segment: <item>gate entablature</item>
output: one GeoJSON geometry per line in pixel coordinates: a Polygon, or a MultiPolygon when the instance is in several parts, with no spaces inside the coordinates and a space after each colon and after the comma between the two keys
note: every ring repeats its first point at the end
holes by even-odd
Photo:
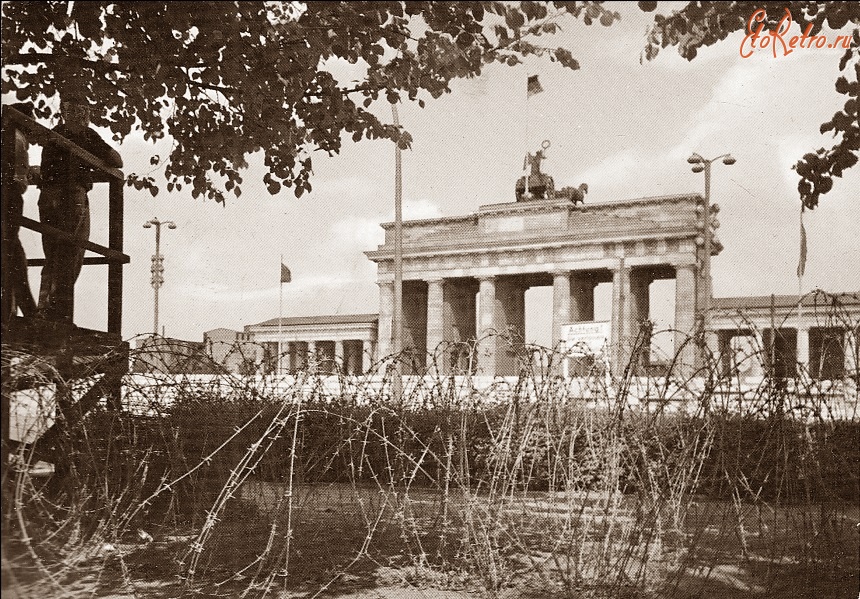
{"type": "MultiPolygon", "coordinates": [[[[702,197],[692,194],[573,206],[567,201],[539,201],[484,205],[473,215],[407,221],[403,223],[404,280],[427,280],[432,277],[482,276],[526,272],[547,272],[556,268],[569,267],[573,269],[611,268],[620,256],[626,256],[629,265],[695,263],[698,250],[697,239],[702,237],[701,218],[697,208],[703,206],[702,197]]],[[[377,250],[365,254],[378,265],[379,281],[393,280],[393,223],[384,223],[385,241],[377,250]]],[[[714,240],[712,254],[717,255],[722,246],[714,240]]]]}
{"type": "MultiPolygon", "coordinates": [[[[676,327],[683,335],[692,331],[695,322],[696,294],[704,242],[703,198],[695,193],[580,205],[559,199],[484,205],[471,215],[407,221],[403,223],[404,338],[427,344],[412,349],[432,354],[439,343],[466,340],[450,337],[454,329],[465,330],[461,309],[470,310],[474,302],[463,302],[463,281],[477,282],[482,298],[495,298],[479,308],[474,333],[479,339],[484,332],[494,330],[521,334],[524,321],[519,315],[524,305],[522,295],[536,275],[553,282],[553,334],[557,342],[562,323],[593,320],[593,288],[601,280],[613,281],[613,346],[617,348],[616,364],[625,359],[621,348],[626,338],[637,334],[638,322],[648,317],[648,285],[656,278],[676,278],[676,327]],[[422,297],[410,297],[410,290],[416,290],[422,297]],[[408,282],[426,282],[426,288],[408,282]]],[[[384,223],[385,243],[365,255],[377,264],[380,289],[380,356],[385,356],[391,329],[390,296],[393,292],[394,224],[384,223]]],[[[510,359],[500,360],[498,346],[483,359],[484,374],[510,374],[510,359]]],[[[717,254],[723,247],[714,239],[711,254],[717,254]]]]}

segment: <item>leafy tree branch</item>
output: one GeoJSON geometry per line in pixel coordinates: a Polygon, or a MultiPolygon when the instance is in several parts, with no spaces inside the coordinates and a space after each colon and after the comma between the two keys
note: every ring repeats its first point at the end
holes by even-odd
{"type": "MultiPolygon", "coordinates": [[[[110,129],[119,142],[135,130],[151,141],[169,137],[175,141],[163,169],[171,191],[190,184],[193,196],[225,201],[226,193],[241,197],[242,171],[250,154],[262,151],[266,170],[262,179],[273,195],[288,187],[298,197],[311,190],[312,152],[339,153],[343,139],[390,139],[407,148],[411,139],[405,131],[382,122],[369,110],[374,102],[426,101],[449,93],[451,80],[479,76],[489,63],[517,65],[528,55],[542,56],[574,70],[580,66],[567,49],[534,44],[531,39],[558,33],[562,15],[608,26],[619,16],[596,2],[313,2],[303,3],[247,2],[76,2],[69,14],[67,2],[4,2],[2,28],[3,93],[14,93],[20,101],[33,100],[38,118],[54,118],[55,97],[70,85],[80,87],[100,108],[92,122],[110,129]],[[337,81],[327,69],[332,60],[354,65],[359,80],[348,84],[337,81]],[[215,181],[217,176],[227,181],[221,188],[215,181]]],[[[129,178],[129,184],[159,192],[152,177],[129,178]]]]}
{"type": "MultiPolygon", "coordinates": [[[[802,205],[811,210],[818,205],[820,197],[832,190],[834,177],[842,177],[843,173],[857,164],[860,153],[860,118],[858,114],[860,83],[860,2],[834,2],[795,1],[791,2],[691,2],[682,9],[668,15],[656,14],[647,38],[644,54],[646,60],[653,60],[661,49],[671,46],[677,47],[679,54],[688,60],[694,60],[700,48],[717,44],[736,31],[747,31],[750,18],[756,9],[763,9],[767,15],[766,30],[775,30],[787,10],[790,15],[792,23],[801,27],[802,31],[810,36],[818,35],[827,27],[833,31],[839,31],[851,26],[851,43],[839,60],[839,70],[847,74],[836,79],[835,88],[837,93],[847,96],[843,108],[835,113],[831,119],[820,126],[820,133],[832,132],[834,141],[831,147],[808,152],[792,167],[800,176],[797,188],[802,205]]],[[[638,2],[642,11],[651,12],[657,8],[657,2],[638,2]]],[[[785,37],[796,34],[792,30],[785,37]]]]}

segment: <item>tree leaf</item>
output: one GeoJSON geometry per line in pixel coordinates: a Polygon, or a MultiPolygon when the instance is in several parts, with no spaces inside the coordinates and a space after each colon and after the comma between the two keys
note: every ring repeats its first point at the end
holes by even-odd
{"type": "MultiPolygon", "coordinates": [[[[398,139],[396,133],[384,131],[370,110],[374,100],[415,101],[424,108],[427,97],[438,98],[450,92],[452,80],[479,75],[485,65],[496,61],[516,67],[527,54],[554,58],[568,68],[579,68],[569,51],[543,52],[544,46],[521,39],[528,21],[528,35],[553,35],[561,29],[548,17],[547,4],[541,2],[505,3],[308,3],[298,18],[276,3],[250,1],[235,3],[205,3],[191,10],[186,3],[103,2],[75,3],[71,21],[66,14],[68,3],[3,2],[2,7],[3,91],[26,101],[39,101],[38,118],[53,118],[59,89],[77,77],[89,97],[99,99],[102,117],[94,118],[95,125],[107,127],[118,143],[134,132],[150,143],[170,138],[170,155],[150,157],[151,166],[163,165],[169,191],[181,192],[180,180],[192,187],[192,196],[223,200],[225,194],[209,179],[212,173],[227,177],[223,191],[239,190],[234,174],[247,167],[249,156],[266,148],[267,189],[275,195],[284,184],[295,186],[296,193],[310,192],[311,168],[294,157],[318,150],[338,154],[343,140],[382,137],[398,139]],[[341,85],[325,67],[330,58],[364,67],[356,82],[341,85]],[[76,32],[67,34],[66,23],[76,32]]],[[[557,4],[573,17],[615,15],[592,4],[557,4]]],[[[142,179],[129,177],[128,186],[158,191],[142,179]]],[[[403,135],[397,143],[408,148],[412,138],[403,135]]]]}
{"type": "MultiPolygon", "coordinates": [[[[819,126],[820,134],[832,132],[835,140],[832,147],[805,154],[792,168],[801,176],[798,186],[798,192],[805,208],[813,209],[818,203],[819,197],[832,189],[834,177],[840,177],[844,171],[857,163],[857,153],[860,136],[860,120],[857,115],[855,98],[860,92],[860,84],[857,79],[860,74],[860,27],[855,27],[852,36],[853,47],[838,56],[838,71],[843,71],[853,59],[855,75],[853,82],[843,75],[835,79],[836,92],[850,96],[845,105],[845,111],[837,111],[832,118],[819,126]]],[[[676,46],[680,55],[689,60],[694,60],[700,48],[710,46],[725,40],[733,33],[746,30],[752,10],[749,3],[691,2],[667,16],[656,13],[647,35],[644,51],[645,60],[653,60],[662,48],[676,46]]],[[[817,35],[825,24],[838,31],[850,22],[856,26],[860,25],[860,13],[856,8],[856,4],[831,1],[813,2],[790,1],[768,9],[768,13],[780,14],[787,8],[796,22],[809,22],[808,35],[817,35]]],[[[656,7],[655,2],[639,2],[640,10],[652,12],[656,7]]],[[[769,25],[773,29],[776,25],[775,21],[769,25]]]]}

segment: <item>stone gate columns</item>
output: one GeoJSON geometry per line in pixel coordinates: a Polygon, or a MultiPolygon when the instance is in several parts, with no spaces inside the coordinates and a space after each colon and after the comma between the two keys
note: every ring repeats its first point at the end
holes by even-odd
{"type": "Polygon", "coordinates": [[[844,375],[848,377],[855,377],[859,365],[858,362],[858,341],[860,341],[860,329],[849,327],[846,331],[843,340],[843,357],[844,375]]]}
{"type": "Polygon", "coordinates": [[[624,265],[623,259],[613,271],[611,333],[611,352],[610,356],[612,373],[617,375],[622,373],[628,361],[629,353],[627,343],[630,328],[628,324],[630,309],[630,269],[624,265]]]}
{"type": "Polygon", "coordinates": [[[570,288],[571,303],[570,310],[570,322],[588,322],[594,320],[594,291],[598,283],[597,279],[593,274],[585,272],[574,272],[571,277],[570,288]]]}
{"type": "Polygon", "coordinates": [[[297,357],[298,351],[297,342],[288,342],[288,360],[287,373],[292,374],[296,372],[301,367],[296,363],[298,362],[297,357]]]}
{"type": "Polygon", "coordinates": [[[695,364],[696,346],[694,339],[687,339],[694,336],[696,299],[696,277],[695,266],[691,265],[676,265],[675,320],[674,324],[675,332],[674,346],[676,355],[676,364],[680,369],[679,373],[683,376],[692,375],[695,364]]]}
{"type": "Polygon", "coordinates": [[[479,292],[480,296],[478,320],[478,335],[479,341],[478,350],[478,371],[485,376],[496,376],[496,332],[495,315],[496,293],[496,277],[481,277],[479,281],[479,292]]]}
{"type": "Polygon", "coordinates": [[[496,277],[494,327],[500,333],[496,337],[496,374],[504,376],[517,376],[520,371],[520,361],[523,357],[525,329],[525,294],[526,286],[514,277],[496,277]]]}
{"type": "MultiPolygon", "coordinates": [[[[557,354],[552,361],[555,375],[568,374],[570,361],[566,354],[568,349],[561,339],[561,327],[576,320],[573,316],[574,305],[579,308],[578,302],[583,298],[574,297],[572,274],[568,271],[557,271],[552,273],[553,279],[553,312],[551,349],[563,352],[565,354],[557,354]]],[[[591,293],[591,304],[593,312],[593,287],[591,293]]]]}
{"type": "Polygon", "coordinates": [[[797,328],[796,341],[796,350],[797,374],[801,375],[809,372],[809,361],[810,357],[809,348],[809,327],[797,328]]]}
{"type": "MultiPolygon", "coordinates": [[[[675,273],[667,265],[696,265],[697,252],[696,238],[701,235],[696,210],[702,200],[697,193],[589,204],[587,210],[559,198],[538,201],[483,204],[475,213],[403,222],[403,249],[405,346],[410,338],[415,351],[435,350],[441,338],[448,348],[464,349],[469,339],[485,337],[491,331],[503,336],[492,343],[484,342],[477,363],[484,374],[497,375],[517,374],[518,360],[512,359],[512,345],[503,338],[507,332],[522,337],[523,288],[553,284],[552,340],[558,342],[562,323],[594,320],[594,279],[604,283],[613,271],[613,351],[619,351],[637,331],[637,318],[647,316],[647,282],[635,280],[636,269],[658,278],[671,278],[675,273]],[[481,304],[476,318],[467,287],[480,288],[481,304]],[[441,335],[439,311],[440,292],[442,297],[441,335]],[[411,289],[420,305],[411,302],[411,289]]],[[[366,254],[377,266],[380,286],[379,353],[383,357],[391,351],[392,290],[390,281],[395,255],[393,223],[384,223],[385,242],[366,254]]],[[[685,335],[693,332],[696,285],[688,266],[680,267],[678,322],[685,335]]],[[[463,353],[443,361],[443,370],[457,363],[455,370],[461,372],[463,353]]],[[[625,365],[626,353],[611,358],[616,369],[625,365]]]]}
{"type": "Polygon", "coordinates": [[[312,363],[317,366],[319,365],[319,357],[315,341],[307,341],[307,348],[308,364],[312,363]]]}
{"type": "Polygon", "coordinates": [[[640,324],[650,316],[650,303],[649,292],[652,276],[648,271],[630,268],[621,263],[613,270],[612,313],[612,352],[611,356],[613,373],[621,374],[634,357],[637,364],[647,363],[650,353],[650,339],[640,339],[642,355],[632,356],[640,333],[640,324]]]}
{"type": "Polygon", "coordinates": [[[646,331],[641,328],[642,323],[650,318],[650,297],[649,293],[652,276],[646,271],[633,269],[630,274],[630,290],[627,314],[629,345],[640,344],[640,352],[636,359],[638,364],[645,366],[649,363],[650,357],[651,342],[650,335],[640,338],[640,335],[645,335],[646,331]]]}
{"type": "Polygon", "coordinates": [[[553,279],[553,311],[552,330],[551,349],[560,349],[559,344],[561,340],[561,326],[571,322],[571,273],[567,271],[558,271],[552,273],[553,279]]]}
{"type": "Polygon", "coordinates": [[[377,349],[377,360],[383,359],[390,355],[392,350],[392,330],[394,294],[394,286],[393,282],[378,282],[380,292],[379,311],[377,349]]]}
{"type": "Polygon", "coordinates": [[[473,279],[446,279],[443,286],[443,338],[446,343],[447,354],[442,365],[444,374],[452,373],[459,374],[466,373],[472,365],[473,359],[472,351],[479,325],[476,321],[476,298],[478,290],[477,282],[473,279]]]}
{"type": "Polygon", "coordinates": [[[335,366],[332,371],[337,373],[337,368],[340,368],[344,374],[349,373],[349,370],[346,358],[344,344],[343,340],[335,340],[334,358],[335,366]]]}
{"type": "Polygon", "coordinates": [[[370,373],[372,367],[373,361],[374,352],[372,347],[365,343],[362,347],[361,364],[362,374],[366,374],[370,373]]]}
{"type": "Polygon", "coordinates": [[[650,301],[649,290],[652,279],[649,273],[633,270],[630,275],[630,293],[629,302],[630,308],[629,313],[630,317],[628,321],[631,327],[630,334],[635,337],[638,334],[639,324],[650,317],[650,301]]]}
{"type": "Polygon", "coordinates": [[[440,279],[428,280],[427,301],[427,322],[426,345],[429,361],[427,367],[435,367],[445,372],[444,365],[445,359],[443,350],[444,334],[444,282],[440,279]]]}

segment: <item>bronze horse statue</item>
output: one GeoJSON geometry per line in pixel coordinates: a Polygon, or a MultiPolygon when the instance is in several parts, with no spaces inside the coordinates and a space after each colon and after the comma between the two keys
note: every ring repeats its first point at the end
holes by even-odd
{"type": "Polygon", "coordinates": [[[578,187],[568,186],[562,188],[556,195],[557,198],[565,198],[570,200],[575,205],[585,202],[585,196],[588,191],[588,185],[585,183],[581,183],[578,187]]]}

